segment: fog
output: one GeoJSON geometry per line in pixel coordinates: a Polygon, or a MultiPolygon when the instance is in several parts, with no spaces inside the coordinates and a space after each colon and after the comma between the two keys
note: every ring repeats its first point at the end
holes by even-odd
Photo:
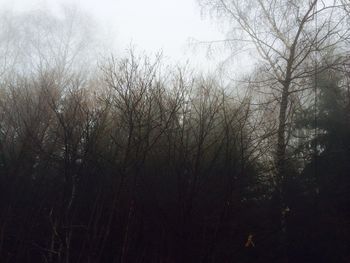
{"type": "Polygon", "coordinates": [[[189,63],[194,66],[205,70],[209,69],[213,70],[226,56],[219,52],[208,53],[207,45],[197,43],[201,41],[208,41],[224,38],[224,34],[221,30],[218,25],[213,24],[209,17],[202,15],[196,0],[180,0],[176,1],[168,0],[153,0],[149,1],[137,0],[84,0],[0,0],[0,10],[9,10],[23,12],[27,12],[31,10],[43,10],[47,9],[59,14],[63,6],[67,6],[74,7],[89,14],[96,20],[100,27],[108,37],[111,50],[121,53],[132,46],[141,52],[144,51],[148,54],[153,54],[162,51],[165,58],[172,63],[179,62],[184,64],[189,63]]]}
{"type": "Polygon", "coordinates": [[[350,2],[346,0],[264,0],[96,1],[38,1],[0,0],[0,263],[98,263],[113,262],[212,263],[237,262],[274,263],[350,262],[350,191],[350,2]]]}

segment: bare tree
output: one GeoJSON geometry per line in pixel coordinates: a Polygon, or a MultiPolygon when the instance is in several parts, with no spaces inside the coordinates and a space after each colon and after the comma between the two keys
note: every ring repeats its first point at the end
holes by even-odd
{"type": "Polygon", "coordinates": [[[222,15],[234,23],[235,27],[229,33],[234,39],[229,38],[225,41],[232,41],[250,43],[257,50],[267,76],[260,82],[269,81],[269,86],[274,86],[277,92],[280,108],[278,116],[279,121],[278,130],[278,139],[276,151],[276,161],[278,177],[282,178],[285,170],[284,163],[287,142],[285,137],[289,96],[293,93],[301,91],[300,81],[313,75],[316,69],[309,66],[317,54],[324,54],[343,40],[340,36],[345,36],[349,33],[347,28],[342,27],[346,16],[341,11],[340,6],[335,6],[331,4],[326,5],[316,0],[307,2],[301,1],[252,1],[244,2],[219,0],[217,1],[200,1],[217,12],[218,15],[222,15]],[[339,15],[338,19],[334,20],[335,14],[339,15]]]}
{"type": "Polygon", "coordinates": [[[8,73],[9,74],[19,73],[28,75],[38,73],[45,74],[46,71],[55,71],[56,75],[62,78],[66,77],[73,73],[80,74],[85,74],[95,66],[99,58],[108,48],[108,42],[104,39],[103,31],[93,19],[87,14],[72,6],[62,6],[60,16],[55,15],[52,11],[43,9],[28,12],[2,11],[0,39],[0,63],[1,67],[0,74],[8,73]]]}
{"type": "MultiPolygon", "coordinates": [[[[279,194],[281,215],[286,207],[284,196],[284,186],[287,174],[286,159],[287,161],[286,151],[288,143],[288,122],[292,106],[291,99],[292,95],[310,87],[302,84],[322,69],[314,65],[320,61],[323,55],[336,46],[341,44],[349,35],[349,29],[345,23],[347,15],[343,12],[342,5],[336,2],[331,3],[317,0],[309,1],[295,1],[279,0],[267,1],[263,0],[249,1],[204,0],[199,2],[228,21],[232,23],[232,29],[228,33],[228,37],[225,42],[234,43],[240,48],[242,43],[249,45],[255,49],[260,59],[261,67],[264,71],[263,79],[258,80],[260,88],[266,92],[272,91],[279,105],[278,116],[277,138],[274,157],[276,168],[277,190],[279,194]]],[[[281,216],[282,231],[285,227],[284,216],[281,216]]]]}

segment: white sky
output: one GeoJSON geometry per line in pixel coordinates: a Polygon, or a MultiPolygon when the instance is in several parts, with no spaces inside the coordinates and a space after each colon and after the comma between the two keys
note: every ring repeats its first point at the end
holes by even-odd
{"type": "Polygon", "coordinates": [[[206,41],[218,39],[223,39],[224,35],[217,24],[208,18],[204,19],[201,15],[201,12],[196,0],[0,0],[0,8],[6,8],[24,11],[41,8],[48,8],[58,9],[61,4],[66,4],[75,5],[91,14],[109,33],[113,39],[118,51],[122,51],[130,47],[130,45],[136,46],[137,50],[145,51],[148,53],[154,53],[162,49],[164,56],[172,62],[183,62],[190,61],[190,65],[198,67],[204,70],[209,69],[214,69],[218,63],[226,56],[219,52],[207,59],[205,47],[193,49],[189,43],[191,39],[206,41]]]}

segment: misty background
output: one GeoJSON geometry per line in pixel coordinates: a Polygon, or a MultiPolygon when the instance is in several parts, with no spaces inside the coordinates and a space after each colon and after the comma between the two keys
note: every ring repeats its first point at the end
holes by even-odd
{"type": "Polygon", "coordinates": [[[165,263],[190,262],[209,263],[240,262],[271,263],[350,262],[350,2],[346,0],[286,0],[102,1],[0,1],[0,262],[13,263],[129,263],[165,263]]]}
{"type": "MultiPolygon", "coordinates": [[[[103,0],[99,1],[91,0],[32,0],[28,1],[20,0],[0,0],[0,11],[26,13],[40,10],[50,12],[60,17],[64,8],[74,9],[91,17],[92,26],[99,27],[91,30],[97,40],[104,44],[103,53],[114,52],[121,54],[131,47],[135,47],[141,52],[152,54],[162,51],[165,59],[172,63],[180,62],[184,64],[189,63],[195,68],[205,70],[216,70],[230,54],[218,44],[208,50],[208,41],[224,39],[224,30],[226,25],[222,23],[217,25],[212,22],[209,16],[202,13],[196,0],[182,0],[178,1],[160,0],[144,1],[140,0],[126,1],[103,0]]],[[[237,57],[236,64],[230,64],[238,68],[242,63],[249,64],[237,57]]]]}

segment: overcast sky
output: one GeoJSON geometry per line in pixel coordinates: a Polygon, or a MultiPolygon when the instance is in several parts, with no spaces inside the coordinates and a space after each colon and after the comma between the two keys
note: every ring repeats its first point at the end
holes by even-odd
{"type": "Polygon", "coordinates": [[[206,57],[206,48],[198,48],[194,49],[189,43],[191,39],[205,41],[218,39],[222,39],[224,35],[219,28],[209,17],[203,18],[199,7],[196,0],[83,0],[0,0],[2,9],[11,9],[23,11],[27,11],[33,9],[47,8],[57,10],[63,4],[76,5],[81,9],[91,14],[109,33],[114,38],[114,42],[117,50],[121,51],[127,49],[131,44],[140,50],[152,53],[162,50],[165,57],[174,62],[179,61],[185,63],[188,59],[193,66],[198,66],[204,69],[212,69],[224,58],[223,54],[219,52],[210,58],[206,57]]]}

